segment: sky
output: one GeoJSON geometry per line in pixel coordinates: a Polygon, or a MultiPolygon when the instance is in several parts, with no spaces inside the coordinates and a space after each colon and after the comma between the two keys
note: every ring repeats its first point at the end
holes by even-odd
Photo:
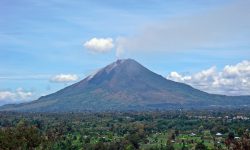
{"type": "Polygon", "coordinates": [[[250,95],[250,1],[246,0],[173,0],[89,0],[0,0],[0,105],[30,101],[58,90],[79,81],[99,69],[119,59],[130,58],[134,59],[149,69],[171,80],[186,83],[196,88],[211,93],[230,95],[250,95]]]}

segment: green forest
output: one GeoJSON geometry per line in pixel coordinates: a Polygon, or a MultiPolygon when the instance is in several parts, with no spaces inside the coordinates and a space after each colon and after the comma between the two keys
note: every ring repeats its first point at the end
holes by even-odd
{"type": "Polygon", "coordinates": [[[6,112],[0,112],[0,149],[3,150],[29,149],[44,150],[56,149],[71,150],[134,150],[138,149],[143,150],[203,150],[210,149],[221,150],[225,149],[246,150],[250,150],[250,136],[249,132],[250,124],[250,113],[248,109],[238,109],[236,110],[202,110],[204,111],[192,110],[164,111],[136,112],[116,112],[94,113],[90,112],[80,113],[28,113],[6,112]]]}

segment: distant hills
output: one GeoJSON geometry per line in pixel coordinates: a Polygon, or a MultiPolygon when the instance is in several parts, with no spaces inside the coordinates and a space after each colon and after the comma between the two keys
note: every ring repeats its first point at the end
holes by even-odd
{"type": "Polygon", "coordinates": [[[12,111],[35,112],[71,112],[94,111],[128,111],[133,110],[137,111],[144,110],[167,109],[188,108],[195,108],[195,109],[220,106],[236,107],[246,105],[250,106],[250,96],[230,96],[210,94],[196,89],[188,85],[169,80],[149,70],[134,60],[132,59],[125,59],[121,60],[118,60],[101,69],[96,73],[89,76],[81,81],[49,95],[41,97],[37,100],[28,103],[5,105],[0,108],[1,111],[12,111]]]}

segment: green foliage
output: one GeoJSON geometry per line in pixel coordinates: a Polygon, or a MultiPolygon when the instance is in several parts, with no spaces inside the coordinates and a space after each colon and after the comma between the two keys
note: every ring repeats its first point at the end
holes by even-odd
{"type": "Polygon", "coordinates": [[[38,147],[42,142],[42,141],[44,138],[39,131],[36,126],[29,126],[27,122],[26,121],[22,119],[17,123],[16,127],[12,127],[3,129],[0,130],[0,144],[2,149],[30,149],[38,147]]]}
{"type": "Polygon", "coordinates": [[[197,143],[197,145],[195,146],[195,150],[207,150],[207,148],[204,144],[203,142],[201,142],[197,143]]]}
{"type": "MultiPolygon", "coordinates": [[[[167,150],[206,149],[224,149],[228,148],[237,149],[250,149],[250,138],[248,129],[250,122],[249,120],[227,120],[222,116],[236,116],[239,112],[230,111],[217,113],[213,111],[185,111],[180,112],[172,111],[165,112],[158,111],[156,112],[133,112],[129,113],[125,112],[107,113],[23,113],[10,113],[0,112],[0,150],[4,149],[74,149],[93,150],[97,149],[110,150],[132,150],[136,149],[155,150],[167,150]],[[215,136],[216,132],[223,130],[226,132],[221,136],[215,136]],[[241,137],[235,140],[236,135],[241,137]],[[204,118],[198,116],[209,116],[204,118]]],[[[249,111],[244,111],[240,114],[245,114],[249,117],[249,111]]]]}

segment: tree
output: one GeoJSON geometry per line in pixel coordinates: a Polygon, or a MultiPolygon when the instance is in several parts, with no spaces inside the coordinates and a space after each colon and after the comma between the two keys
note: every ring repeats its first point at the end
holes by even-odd
{"type": "Polygon", "coordinates": [[[228,135],[228,139],[231,141],[233,141],[235,136],[233,132],[230,132],[228,135]]]}
{"type": "Polygon", "coordinates": [[[201,142],[199,143],[195,146],[195,150],[206,150],[208,148],[203,144],[205,143],[201,142]]]}
{"type": "Polygon", "coordinates": [[[0,149],[33,149],[39,146],[42,142],[44,138],[43,137],[39,131],[35,126],[30,126],[27,121],[22,119],[22,120],[19,121],[16,127],[12,127],[2,131],[0,131],[0,149]]]}

